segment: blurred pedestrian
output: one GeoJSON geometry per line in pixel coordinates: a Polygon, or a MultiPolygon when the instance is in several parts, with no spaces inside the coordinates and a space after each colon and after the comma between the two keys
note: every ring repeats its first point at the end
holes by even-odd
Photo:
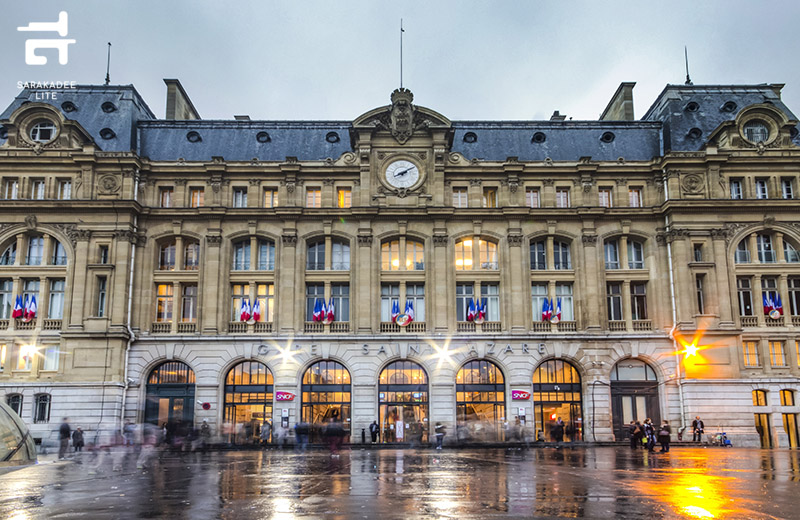
{"type": "Polygon", "coordinates": [[[446,434],[446,427],[440,423],[437,422],[435,427],[436,447],[437,450],[441,450],[443,443],[443,439],[446,434]]]}
{"type": "Polygon", "coordinates": [[[77,427],[75,431],[72,434],[73,451],[77,452],[81,452],[84,446],[84,438],[82,430],[80,427],[77,427]]]}
{"type": "Polygon", "coordinates": [[[628,429],[628,434],[630,442],[630,447],[633,449],[638,449],[637,442],[639,442],[637,439],[637,434],[639,430],[639,427],[634,420],[631,420],[628,429]]]}
{"type": "Polygon", "coordinates": [[[693,438],[693,442],[702,442],[702,435],[704,432],[704,422],[697,415],[695,419],[692,423],[693,438]]]}
{"type": "Polygon", "coordinates": [[[260,438],[262,446],[269,444],[272,428],[272,424],[267,420],[265,420],[261,427],[260,438]]]}
{"type": "Polygon", "coordinates": [[[671,428],[668,422],[665,419],[660,427],[660,430],[658,434],[658,440],[661,445],[661,452],[669,452],[670,444],[671,428]]]}
{"type": "Polygon", "coordinates": [[[554,441],[557,445],[556,448],[561,448],[561,444],[563,441],[564,433],[565,429],[563,420],[559,416],[551,429],[551,435],[554,441]]]}
{"type": "Polygon", "coordinates": [[[68,418],[64,417],[59,429],[59,437],[60,443],[58,455],[58,459],[63,459],[68,451],[69,443],[71,436],[71,429],[68,418]]]}
{"type": "Polygon", "coordinates": [[[634,447],[637,449],[642,446],[645,435],[644,425],[638,420],[635,422],[634,435],[634,447]]]}
{"type": "Polygon", "coordinates": [[[200,447],[204,452],[210,443],[211,431],[209,424],[207,419],[203,419],[202,423],[199,429],[199,435],[200,447]]]}
{"type": "Polygon", "coordinates": [[[135,428],[133,424],[128,420],[126,420],[123,429],[123,445],[128,446],[134,446],[134,438],[135,428]]]}
{"type": "Polygon", "coordinates": [[[298,450],[303,453],[306,451],[307,445],[309,440],[310,430],[310,426],[306,421],[301,421],[295,424],[295,433],[298,450]]]}
{"type": "Polygon", "coordinates": [[[379,427],[376,420],[372,422],[374,423],[370,424],[369,429],[371,437],[371,441],[373,444],[377,442],[379,433],[379,427]]]}
{"type": "Polygon", "coordinates": [[[646,445],[648,452],[654,452],[654,448],[656,443],[656,436],[655,427],[652,422],[651,418],[646,418],[644,425],[644,431],[647,442],[646,445]]]}

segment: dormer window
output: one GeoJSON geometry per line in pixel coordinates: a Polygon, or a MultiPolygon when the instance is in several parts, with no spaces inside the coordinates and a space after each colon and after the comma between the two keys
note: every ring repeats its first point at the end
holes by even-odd
{"type": "Polygon", "coordinates": [[[745,124],[743,128],[744,135],[747,140],[753,143],[766,142],[769,137],[769,127],[762,121],[756,119],[745,124]]]}

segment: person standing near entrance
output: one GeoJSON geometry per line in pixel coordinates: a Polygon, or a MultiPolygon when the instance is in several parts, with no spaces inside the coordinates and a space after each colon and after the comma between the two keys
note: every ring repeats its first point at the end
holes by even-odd
{"type": "Polygon", "coordinates": [[[565,430],[565,424],[561,418],[562,417],[558,417],[551,431],[552,438],[557,444],[558,449],[563,441],[564,434],[565,430]]]}
{"type": "Polygon", "coordinates": [[[379,427],[376,420],[372,422],[374,423],[370,424],[369,429],[371,437],[371,441],[373,444],[377,442],[378,438],[379,431],[379,427]]]}
{"type": "Polygon", "coordinates": [[[644,425],[644,430],[647,441],[646,445],[648,452],[654,452],[654,448],[656,443],[656,436],[655,427],[652,422],[651,418],[646,418],[644,425]]]}
{"type": "Polygon", "coordinates": [[[443,439],[446,434],[446,427],[440,423],[436,423],[435,431],[436,441],[436,450],[442,450],[443,439]]]}
{"type": "Polygon", "coordinates": [[[661,452],[669,452],[671,431],[671,428],[668,422],[665,419],[660,427],[660,430],[658,434],[658,440],[661,445],[661,452]]]}
{"type": "Polygon", "coordinates": [[[630,447],[633,449],[638,449],[637,442],[641,443],[638,441],[637,434],[639,431],[639,426],[632,419],[628,427],[628,431],[630,442],[630,447]]]}
{"type": "Polygon", "coordinates": [[[693,439],[694,442],[702,442],[702,435],[704,432],[704,422],[697,415],[695,419],[692,423],[693,439]]]}
{"type": "Polygon", "coordinates": [[[79,426],[72,434],[72,438],[73,448],[75,452],[81,452],[84,445],[84,439],[83,432],[79,426]]]}
{"type": "Polygon", "coordinates": [[[63,459],[66,455],[71,437],[71,429],[67,417],[64,417],[61,425],[59,429],[59,438],[60,442],[58,455],[58,459],[63,459]]]}

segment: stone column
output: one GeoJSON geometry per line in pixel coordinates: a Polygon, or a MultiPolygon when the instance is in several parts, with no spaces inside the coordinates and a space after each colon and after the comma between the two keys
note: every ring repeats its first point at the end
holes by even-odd
{"type": "Polygon", "coordinates": [[[222,287],[220,267],[221,247],[222,237],[218,235],[207,235],[206,239],[203,284],[203,289],[198,297],[201,301],[201,321],[203,325],[203,333],[210,334],[215,334],[222,329],[221,324],[227,321],[227,312],[220,316],[220,304],[227,293],[222,287]]]}
{"type": "Polygon", "coordinates": [[[553,235],[548,235],[546,239],[546,268],[550,270],[555,270],[554,259],[554,239],[553,235]]]}
{"type": "MultiPolygon", "coordinates": [[[[74,274],[72,280],[73,285],[71,289],[71,301],[70,305],[71,309],[69,327],[82,329],[86,299],[85,297],[88,284],[87,262],[89,257],[89,231],[84,231],[78,233],[78,239],[75,248],[75,255],[72,267],[74,274]]],[[[107,288],[110,294],[111,287],[109,285],[107,288]]],[[[119,297],[115,295],[112,297],[116,300],[119,297]]]]}
{"type": "Polygon", "coordinates": [[[766,319],[763,312],[763,297],[762,278],[761,274],[755,274],[752,290],[753,292],[753,310],[758,320],[758,326],[763,328],[766,324],[766,319]]]}
{"type": "Polygon", "coordinates": [[[39,288],[39,293],[37,297],[37,303],[36,324],[37,328],[41,328],[43,324],[43,320],[46,318],[50,318],[49,313],[49,293],[48,278],[45,276],[41,276],[39,280],[40,283],[39,288]]]}
{"type": "Polygon", "coordinates": [[[433,326],[428,328],[431,331],[442,333],[448,332],[450,325],[448,315],[449,303],[447,299],[449,293],[448,288],[448,270],[449,266],[447,260],[449,239],[447,235],[443,234],[434,234],[433,239],[433,271],[431,276],[432,286],[428,292],[431,296],[433,304],[433,308],[428,310],[428,314],[432,318],[433,326]]]}
{"type": "Polygon", "coordinates": [[[622,308],[623,316],[626,326],[626,330],[631,331],[633,330],[632,320],[633,321],[632,313],[631,290],[631,286],[630,281],[625,280],[622,284],[622,308]]]}
{"type": "Polygon", "coordinates": [[[176,335],[177,331],[177,325],[180,318],[181,312],[181,284],[177,281],[173,281],[173,299],[172,312],[171,333],[176,335]]]}
{"type": "Polygon", "coordinates": [[[597,235],[593,234],[584,234],[582,237],[582,244],[584,256],[584,273],[583,277],[584,295],[578,300],[584,302],[582,305],[583,309],[582,315],[585,321],[583,325],[586,330],[599,330],[602,328],[600,324],[600,315],[603,305],[596,302],[603,302],[602,281],[599,277],[597,262],[597,235]]]}
{"type": "Polygon", "coordinates": [[[712,231],[712,242],[715,267],[714,271],[716,280],[716,284],[710,287],[711,290],[706,294],[714,292],[718,305],[721,328],[734,328],[734,317],[731,298],[732,291],[736,290],[735,282],[732,286],[729,277],[727,250],[726,246],[724,229],[716,229],[712,231]]]}
{"type": "Polygon", "coordinates": [[[25,239],[25,234],[21,233],[16,236],[16,254],[15,258],[14,265],[17,266],[23,265],[23,258],[27,255],[25,239]]]}
{"type": "Polygon", "coordinates": [[[249,270],[253,271],[258,270],[258,238],[255,236],[250,236],[250,256],[249,260],[250,264],[250,268],[249,270]]]}
{"type": "Polygon", "coordinates": [[[620,238],[619,245],[619,255],[620,269],[629,269],[628,246],[628,238],[625,234],[620,238]]]}
{"type": "Polygon", "coordinates": [[[521,303],[529,299],[530,283],[530,275],[526,277],[522,251],[523,235],[509,230],[507,239],[509,246],[509,260],[506,265],[509,272],[510,287],[506,286],[503,292],[510,296],[510,304],[506,303],[505,308],[510,309],[510,318],[508,322],[512,333],[516,332],[523,333],[530,328],[526,322],[526,312],[527,306],[521,303]]]}
{"type": "MultiPolygon", "coordinates": [[[[351,313],[351,322],[354,316],[359,320],[352,325],[361,333],[371,333],[373,325],[373,317],[376,312],[380,314],[380,304],[376,309],[367,302],[373,301],[374,287],[372,280],[372,275],[374,267],[372,264],[373,248],[373,235],[357,235],[357,264],[355,272],[356,290],[350,292],[356,297],[356,301],[366,303],[359,306],[358,312],[352,312],[351,313]]],[[[355,311],[355,306],[351,307],[355,311]]]]}
{"type": "Polygon", "coordinates": [[[673,261],[677,318],[678,322],[688,324],[693,322],[691,311],[694,307],[692,300],[694,293],[692,289],[692,283],[689,269],[687,267],[689,260],[685,238],[682,230],[673,230],[668,239],[672,241],[673,255],[673,261]]]}
{"type": "MultiPolygon", "coordinates": [[[[280,274],[277,278],[276,298],[277,302],[276,309],[276,322],[274,330],[278,330],[276,325],[280,325],[280,333],[293,333],[297,324],[295,313],[297,294],[305,294],[305,287],[296,285],[297,275],[296,263],[297,236],[295,232],[282,234],[282,246],[280,252],[280,274]]],[[[299,323],[299,330],[303,330],[303,324],[299,323]]]]}
{"type": "Polygon", "coordinates": [[[776,262],[785,263],[786,261],[784,253],[784,248],[783,233],[775,233],[775,252],[776,262]]]}
{"type": "Polygon", "coordinates": [[[175,243],[175,265],[174,270],[177,271],[183,270],[184,264],[184,248],[183,237],[179,236],[176,236],[175,243]]]}
{"type": "Polygon", "coordinates": [[[482,184],[480,179],[470,179],[470,183],[468,191],[468,206],[474,208],[478,208],[482,207],[482,193],[481,186],[482,184]]]}
{"type": "Polygon", "coordinates": [[[752,233],[748,238],[748,248],[750,252],[750,259],[751,263],[761,263],[758,252],[757,241],[757,237],[756,233],[752,233]]]}
{"type": "Polygon", "coordinates": [[[784,325],[788,327],[792,327],[792,321],[788,285],[788,277],[786,273],[779,275],[778,284],[778,290],[783,308],[783,315],[784,325]]]}

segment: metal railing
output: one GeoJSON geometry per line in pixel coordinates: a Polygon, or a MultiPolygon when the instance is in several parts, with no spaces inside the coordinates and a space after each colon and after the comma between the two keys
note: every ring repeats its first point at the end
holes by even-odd
{"type": "Polygon", "coordinates": [[[652,331],[652,320],[647,319],[645,320],[633,320],[632,324],[634,331],[652,331]]]}
{"type": "Polygon", "coordinates": [[[151,328],[152,333],[156,334],[171,333],[171,322],[153,322],[151,328]]]}

